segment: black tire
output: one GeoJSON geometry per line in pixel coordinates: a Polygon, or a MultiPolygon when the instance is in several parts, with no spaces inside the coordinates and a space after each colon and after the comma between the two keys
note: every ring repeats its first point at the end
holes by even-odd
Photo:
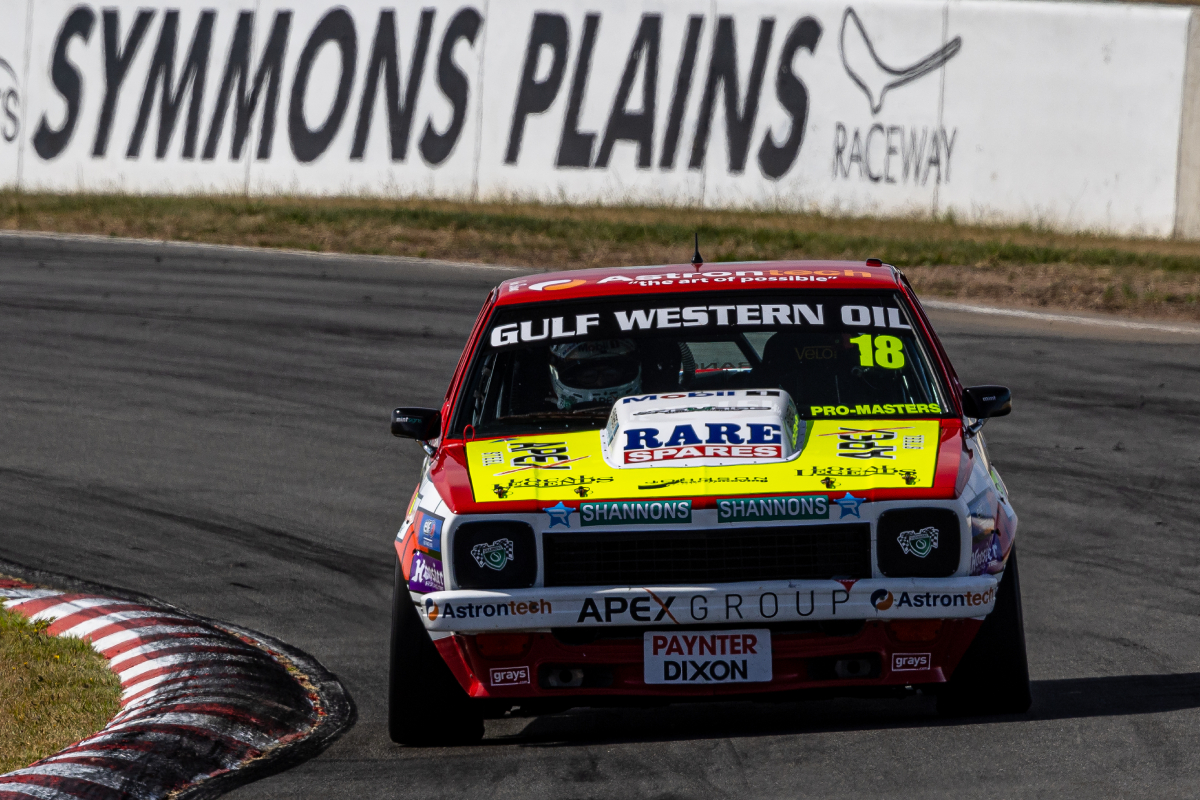
{"type": "Polygon", "coordinates": [[[976,637],[947,683],[940,688],[937,699],[937,711],[941,716],[952,717],[1004,714],[1024,714],[1030,707],[1032,702],[1025,644],[1017,557],[1015,550],[1010,555],[998,591],[995,607],[983,622],[976,637]]]}
{"type": "Polygon", "coordinates": [[[388,729],[391,740],[396,743],[415,746],[468,744],[478,742],[484,735],[483,719],[440,655],[424,627],[411,599],[408,587],[397,563],[393,598],[388,701],[388,729]]]}

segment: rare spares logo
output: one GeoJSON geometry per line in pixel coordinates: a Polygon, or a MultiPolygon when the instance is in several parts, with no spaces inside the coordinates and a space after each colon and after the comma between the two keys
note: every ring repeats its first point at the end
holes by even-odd
{"type": "Polygon", "coordinates": [[[624,460],[626,464],[660,461],[676,461],[697,458],[761,459],[783,457],[782,425],[776,424],[705,423],[705,437],[697,433],[695,426],[688,424],[675,425],[669,435],[657,428],[639,428],[625,431],[624,460]]]}

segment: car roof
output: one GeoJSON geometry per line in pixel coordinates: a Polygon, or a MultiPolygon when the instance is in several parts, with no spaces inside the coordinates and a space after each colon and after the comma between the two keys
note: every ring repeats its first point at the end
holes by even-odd
{"type": "Polygon", "coordinates": [[[508,280],[500,285],[497,305],[503,305],[613,296],[640,296],[695,291],[710,291],[722,289],[761,289],[791,287],[803,289],[896,289],[900,287],[900,273],[895,269],[874,259],[870,262],[819,260],[741,262],[624,267],[552,272],[508,280]]]}

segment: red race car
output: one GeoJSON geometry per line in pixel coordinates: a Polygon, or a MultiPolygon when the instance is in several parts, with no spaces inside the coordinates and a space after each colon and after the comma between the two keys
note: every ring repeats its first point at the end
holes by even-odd
{"type": "Polygon", "coordinates": [[[793,698],[809,692],[881,695],[933,692],[944,715],[1024,712],[1030,698],[1014,540],[1017,518],[979,430],[988,418],[1010,413],[1010,392],[999,385],[963,388],[905,276],[880,262],[697,263],[688,265],[565,272],[506,281],[488,296],[440,409],[400,408],[393,412],[392,433],[421,441],[429,456],[399,535],[391,648],[389,727],[394,742],[424,744],[478,740],[487,717],[610,704],[793,698]]]}

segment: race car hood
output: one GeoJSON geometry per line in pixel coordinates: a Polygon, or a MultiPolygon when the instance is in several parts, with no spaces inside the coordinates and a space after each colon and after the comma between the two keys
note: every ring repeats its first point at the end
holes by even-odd
{"type": "Polygon", "coordinates": [[[950,419],[883,419],[800,421],[799,451],[788,460],[747,465],[682,467],[657,464],[653,470],[611,465],[605,455],[600,430],[558,434],[445,442],[432,462],[429,476],[454,513],[502,513],[537,510],[561,502],[576,506],[580,501],[691,498],[695,508],[713,507],[724,497],[821,494],[833,499],[851,498],[874,500],[957,497],[971,456],[963,447],[961,421],[950,419]],[[839,444],[877,442],[880,453],[869,457],[849,457],[839,444]],[[545,461],[515,460],[530,455],[546,457],[545,461]]]}
{"type": "MultiPolygon", "coordinates": [[[[610,467],[642,469],[667,465],[688,467],[733,466],[787,461],[801,450],[804,443],[800,438],[805,429],[798,419],[796,408],[787,392],[777,389],[760,389],[629,396],[618,399],[613,407],[607,427],[600,433],[603,457],[610,467]]],[[[513,465],[538,463],[551,470],[557,466],[551,459],[566,461],[565,456],[519,457],[513,459],[513,465]]]]}

